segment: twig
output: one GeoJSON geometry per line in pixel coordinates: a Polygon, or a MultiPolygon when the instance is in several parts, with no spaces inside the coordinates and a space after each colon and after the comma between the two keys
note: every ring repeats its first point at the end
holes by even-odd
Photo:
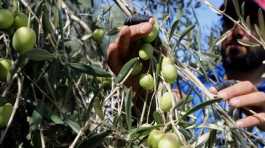
{"type": "Polygon", "coordinates": [[[132,13],[128,7],[127,8],[125,4],[124,3],[126,2],[119,0],[114,0],[114,1],[120,8],[127,16],[132,16],[132,13]]]}
{"type": "Polygon", "coordinates": [[[22,84],[23,86],[22,82],[18,76],[17,80],[18,86],[18,90],[15,103],[13,107],[13,109],[8,122],[6,127],[1,137],[0,141],[0,145],[2,144],[5,137],[7,133],[9,128],[10,128],[12,122],[15,116],[15,114],[19,106],[19,104],[22,88],[22,84]]]}
{"type": "Polygon", "coordinates": [[[105,102],[115,94],[120,87],[116,87],[104,100],[104,102],[105,102]]]}
{"type": "Polygon", "coordinates": [[[207,0],[199,0],[201,1],[206,5],[212,10],[218,13],[223,15],[233,22],[234,23],[238,25],[240,25],[238,26],[242,29],[252,38],[258,43],[265,48],[265,43],[261,41],[255,36],[251,33],[250,29],[249,29],[246,27],[240,24],[240,22],[235,20],[231,17],[222,11],[217,8],[211,3],[207,0]]]}
{"type": "Polygon", "coordinates": [[[6,96],[10,88],[11,88],[14,81],[17,76],[17,72],[16,74],[14,74],[10,81],[7,82],[7,86],[3,92],[1,96],[4,97],[6,96]]]}
{"type": "Polygon", "coordinates": [[[89,126],[88,122],[89,124],[88,120],[85,124],[85,126],[81,128],[78,134],[75,138],[71,145],[70,144],[69,148],[74,148],[76,144],[80,138],[84,133],[84,132],[87,128],[88,124],[89,126]]]}
{"type": "Polygon", "coordinates": [[[63,10],[64,8],[67,13],[68,11],[68,15],[69,13],[71,19],[77,22],[84,28],[86,32],[91,33],[92,32],[90,28],[87,24],[74,14],[74,12],[69,9],[67,5],[66,5],[64,1],[61,0],[61,3],[63,10]]]}
{"type": "Polygon", "coordinates": [[[40,20],[39,19],[36,15],[32,10],[28,3],[24,0],[20,0],[21,2],[29,11],[37,21],[40,25],[40,20]]]}
{"type": "Polygon", "coordinates": [[[43,148],[47,147],[45,145],[45,141],[43,133],[43,131],[44,130],[40,129],[40,135],[42,148],[43,148]]]}
{"type": "Polygon", "coordinates": [[[142,125],[144,117],[146,110],[148,97],[148,93],[146,93],[143,107],[142,112],[140,119],[139,125],[142,125]]]}

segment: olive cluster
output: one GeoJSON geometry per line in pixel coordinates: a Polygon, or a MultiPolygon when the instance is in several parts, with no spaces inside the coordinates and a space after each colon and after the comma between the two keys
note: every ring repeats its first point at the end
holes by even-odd
{"type": "MultiPolygon", "coordinates": [[[[153,58],[154,54],[154,48],[152,44],[152,42],[154,42],[158,36],[159,32],[158,26],[159,25],[155,24],[151,33],[150,33],[145,37],[143,39],[144,43],[141,47],[138,52],[139,58],[144,61],[147,61],[153,58]]],[[[160,74],[163,79],[166,83],[170,84],[174,83],[177,77],[177,70],[175,65],[173,61],[170,57],[164,56],[163,57],[161,64],[161,70],[160,74]]],[[[170,90],[166,91],[159,100],[159,105],[160,109],[164,112],[169,112],[173,106],[173,96],[170,90]]],[[[149,71],[148,73],[142,74],[140,77],[139,81],[139,85],[144,89],[148,91],[152,91],[153,90],[155,86],[155,82],[153,76],[149,71]]],[[[143,66],[143,65],[139,60],[134,66],[133,68],[132,75],[135,75],[141,73],[143,66]]]]}
{"type": "MultiPolygon", "coordinates": [[[[36,34],[34,30],[28,27],[28,18],[24,13],[18,12],[12,12],[11,10],[7,9],[0,9],[0,30],[4,32],[6,31],[8,32],[12,32],[12,40],[11,42],[12,46],[18,54],[22,55],[32,50],[36,43],[36,34]]],[[[13,61],[7,58],[0,58],[0,81],[6,81],[10,79],[13,65],[13,61]]],[[[0,128],[5,127],[7,124],[11,115],[13,107],[11,103],[6,103],[0,106],[0,128]]]]}
{"type": "MultiPolygon", "coordinates": [[[[28,18],[24,13],[18,12],[12,12],[11,10],[7,9],[0,9],[0,30],[5,31],[13,29],[15,29],[15,31],[12,37],[12,47],[21,55],[26,53],[33,49],[36,43],[36,34],[34,30],[28,27],[28,18]]],[[[1,70],[0,77],[0,81],[7,81],[10,77],[11,70],[12,68],[12,63],[13,63],[10,59],[4,58],[0,58],[0,72],[1,70]]]]}
{"type": "MultiPolygon", "coordinates": [[[[140,75],[139,81],[139,85],[146,91],[156,91],[155,86],[156,88],[156,83],[162,82],[163,87],[165,83],[167,89],[158,90],[158,92],[161,91],[161,97],[158,98],[159,108],[162,112],[166,113],[171,111],[174,105],[174,97],[171,91],[170,85],[176,81],[177,77],[177,68],[174,62],[170,56],[166,56],[159,51],[161,50],[156,50],[155,46],[156,46],[158,36],[159,32],[159,28],[157,24],[155,24],[151,33],[150,33],[140,41],[141,45],[138,52],[139,60],[132,66],[131,76],[140,75]],[[147,60],[150,64],[149,66],[154,68],[148,68],[147,72],[143,72],[143,62],[147,60]],[[161,77],[157,82],[155,81],[157,76],[161,77]],[[162,57],[158,60],[157,55],[162,57]],[[151,64],[155,64],[155,66],[150,66],[151,64]],[[156,51],[160,54],[155,54],[156,51]]],[[[147,141],[149,147],[154,148],[178,148],[183,146],[176,134],[170,132],[166,133],[160,130],[154,129],[149,134],[147,141]]]]}
{"type": "Polygon", "coordinates": [[[179,139],[175,134],[171,133],[165,133],[162,131],[154,129],[154,130],[151,131],[148,137],[148,138],[147,142],[150,148],[179,148],[183,146],[179,139]]]}

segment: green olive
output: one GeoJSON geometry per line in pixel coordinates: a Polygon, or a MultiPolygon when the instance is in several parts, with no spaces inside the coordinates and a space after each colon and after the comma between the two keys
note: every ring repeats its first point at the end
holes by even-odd
{"type": "Polygon", "coordinates": [[[14,19],[13,13],[9,10],[7,9],[0,9],[0,29],[7,29],[9,28],[13,25],[14,19]]]}
{"type": "Polygon", "coordinates": [[[18,29],[13,36],[12,40],[12,44],[13,46],[16,50],[18,52],[21,54],[23,54],[33,49],[33,48],[36,43],[36,34],[34,30],[30,28],[26,27],[22,27],[18,29]]]}
{"type": "Polygon", "coordinates": [[[142,39],[147,43],[152,43],[157,37],[159,32],[159,28],[157,24],[156,23],[153,27],[152,31],[145,37],[142,39]]]}
{"type": "Polygon", "coordinates": [[[105,32],[103,29],[98,29],[100,28],[96,29],[95,29],[92,35],[92,37],[95,41],[100,42],[104,36],[105,32]]]}
{"type": "Polygon", "coordinates": [[[160,140],[165,134],[161,131],[155,129],[153,130],[149,133],[149,135],[147,141],[148,145],[152,148],[158,148],[158,144],[160,140]]]}
{"type": "Polygon", "coordinates": [[[162,60],[162,65],[161,63],[162,67],[167,64],[173,64],[173,62],[171,58],[169,57],[164,57],[162,60]]]}
{"type": "Polygon", "coordinates": [[[162,64],[162,69],[161,74],[163,78],[164,78],[166,82],[171,83],[172,83],[176,80],[177,76],[177,70],[175,66],[176,65],[170,64],[164,64],[163,66],[162,64]]]}
{"type": "Polygon", "coordinates": [[[6,104],[0,107],[0,127],[4,127],[6,126],[8,122],[13,109],[13,108],[12,104],[8,103],[6,103],[6,104]]]}
{"type": "Polygon", "coordinates": [[[144,44],[140,49],[138,53],[140,58],[143,60],[148,60],[152,58],[153,56],[153,52],[154,50],[152,45],[150,44],[144,44]]]}
{"type": "Polygon", "coordinates": [[[168,133],[164,135],[160,140],[158,144],[158,148],[178,148],[182,147],[182,143],[181,145],[179,138],[174,134],[172,133],[168,133]]]}
{"type": "Polygon", "coordinates": [[[146,90],[153,90],[154,86],[154,80],[151,74],[145,74],[141,76],[139,82],[140,86],[146,90]]]}
{"type": "Polygon", "coordinates": [[[160,109],[165,112],[169,112],[171,109],[173,105],[172,101],[173,103],[173,98],[174,98],[172,94],[168,92],[166,92],[166,94],[165,92],[161,98],[160,97],[159,103],[160,109]]]}
{"type": "Polygon", "coordinates": [[[19,27],[27,26],[28,20],[27,16],[23,13],[18,13],[15,17],[14,21],[14,25],[16,29],[21,28],[19,27]]]}
{"type": "Polygon", "coordinates": [[[12,61],[8,59],[0,58],[0,81],[6,81],[10,79],[12,66],[12,61]]]}

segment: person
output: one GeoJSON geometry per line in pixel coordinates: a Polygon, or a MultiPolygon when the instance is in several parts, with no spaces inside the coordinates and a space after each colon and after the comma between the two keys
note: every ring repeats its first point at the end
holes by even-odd
{"type": "MultiPolygon", "coordinates": [[[[262,46],[251,47],[239,43],[239,41],[251,42],[258,43],[255,39],[258,35],[252,27],[252,33],[254,37],[251,35],[238,24],[231,21],[225,16],[222,18],[223,24],[223,30],[224,32],[228,31],[227,37],[224,40],[221,45],[221,50],[222,62],[221,69],[224,69],[225,73],[221,79],[236,80],[240,82],[226,88],[219,90],[214,87],[210,88],[211,92],[216,94],[228,102],[230,106],[238,108],[248,107],[257,113],[255,114],[250,114],[241,118],[236,121],[236,126],[240,128],[258,127],[263,130],[265,130],[265,79],[261,77],[264,72],[265,65],[262,63],[265,58],[265,51],[262,46]]],[[[122,27],[116,40],[110,44],[107,50],[107,61],[110,68],[116,75],[124,65],[137,49],[134,43],[139,39],[148,35],[152,30],[154,23],[154,19],[150,18],[149,22],[145,22],[134,25],[122,27]]],[[[252,24],[257,24],[258,12],[259,8],[261,8],[264,15],[265,5],[265,0],[238,0],[240,5],[245,1],[245,18],[249,17],[252,24]]],[[[232,1],[228,1],[227,8],[224,12],[236,20],[239,18],[236,13],[232,1]]],[[[131,85],[137,92],[137,86],[132,82],[136,80],[130,80],[127,85],[131,85]]]]}

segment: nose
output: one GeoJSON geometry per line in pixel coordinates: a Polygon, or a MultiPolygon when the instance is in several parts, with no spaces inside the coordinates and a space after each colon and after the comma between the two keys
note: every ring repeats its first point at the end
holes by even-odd
{"type": "Polygon", "coordinates": [[[242,29],[243,28],[239,26],[241,25],[235,24],[232,29],[232,35],[233,39],[236,39],[234,40],[238,39],[242,39],[246,34],[246,32],[242,29]]]}

